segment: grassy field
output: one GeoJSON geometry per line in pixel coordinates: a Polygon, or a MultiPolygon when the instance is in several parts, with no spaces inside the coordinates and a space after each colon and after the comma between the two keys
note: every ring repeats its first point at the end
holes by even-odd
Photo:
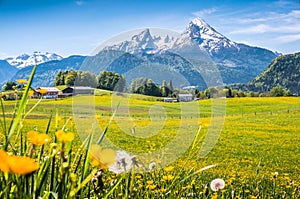
{"type": "MultiPolygon", "coordinates": [[[[137,95],[127,96],[112,96],[111,93],[102,91],[95,96],[78,96],[71,98],[52,100],[28,100],[25,113],[38,104],[21,122],[20,133],[14,133],[13,144],[7,150],[15,154],[21,150],[25,156],[30,150],[30,143],[27,139],[26,133],[31,130],[49,133],[52,142],[59,144],[57,148],[69,155],[66,161],[71,164],[63,170],[64,161],[55,158],[60,158],[59,154],[54,155],[52,161],[45,160],[40,169],[48,168],[49,172],[45,170],[45,174],[35,173],[28,177],[20,177],[20,182],[14,177],[1,174],[2,182],[11,182],[10,189],[18,182],[30,186],[41,183],[34,180],[39,175],[43,176],[41,188],[24,188],[22,197],[32,198],[40,195],[44,198],[52,197],[65,198],[97,198],[244,198],[300,198],[300,192],[298,186],[300,182],[300,98],[293,97],[277,98],[234,98],[223,100],[221,109],[226,108],[225,122],[219,125],[223,127],[217,143],[206,157],[200,157],[198,153],[213,120],[223,116],[211,106],[217,106],[213,100],[206,100],[184,103],[168,103],[160,102],[158,98],[137,95]],[[109,122],[115,110],[115,115],[105,135],[105,139],[109,140],[119,149],[125,150],[132,155],[145,154],[159,150],[174,141],[173,149],[166,150],[166,154],[158,156],[153,160],[158,165],[167,167],[145,172],[149,162],[139,159],[140,167],[123,174],[118,174],[105,170],[96,183],[90,183],[97,167],[87,163],[87,153],[79,147],[84,137],[96,142],[109,122]],[[55,134],[60,129],[70,132],[75,133],[75,140],[67,144],[60,143],[55,134]],[[214,178],[222,178],[225,182],[225,188],[214,192],[208,185],[214,178]],[[162,165],[165,157],[175,160],[169,165],[162,165]],[[49,186],[51,180],[54,173],[58,179],[49,186]],[[100,127],[94,128],[91,124],[94,119],[100,127]],[[200,169],[210,165],[216,165],[204,171],[200,169]],[[178,153],[182,150],[182,155],[172,156],[171,152],[178,153]],[[193,145],[185,148],[185,141],[193,145]],[[89,132],[94,132],[94,137],[90,139],[89,132]],[[56,166],[51,167],[54,161],[58,162],[56,166]],[[74,110],[78,114],[73,116],[74,110]],[[100,180],[104,185],[98,184],[100,180]],[[201,129],[198,133],[199,125],[201,129]]],[[[8,130],[16,105],[16,101],[4,101],[6,125],[8,130]]],[[[49,143],[44,146],[35,148],[37,154],[31,158],[42,160],[40,157],[50,156],[51,144],[49,143]]],[[[1,183],[0,187],[4,191],[0,193],[1,198],[10,195],[13,199],[21,189],[15,188],[15,192],[6,190],[7,184],[1,183]]],[[[5,133],[2,133],[1,144],[5,144],[5,133]]],[[[2,119],[2,132],[4,132],[4,120],[2,119]]],[[[105,147],[106,142],[102,142],[100,146],[105,147]]]]}

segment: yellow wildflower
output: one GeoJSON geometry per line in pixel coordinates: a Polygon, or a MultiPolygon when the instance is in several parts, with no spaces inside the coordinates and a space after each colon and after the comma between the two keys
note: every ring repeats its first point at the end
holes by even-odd
{"type": "Polygon", "coordinates": [[[25,79],[20,79],[15,81],[17,81],[17,83],[22,84],[24,84],[28,81],[25,79]]]}
{"type": "Polygon", "coordinates": [[[99,145],[92,145],[90,149],[90,155],[92,159],[92,165],[94,166],[98,166],[104,169],[106,169],[115,162],[115,158],[116,154],[112,149],[103,149],[103,151],[99,145]]]}
{"type": "Polygon", "coordinates": [[[35,160],[28,157],[22,156],[9,156],[4,150],[0,150],[0,162],[1,162],[0,166],[0,170],[5,173],[12,173],[21,175],[25,175],[31,173],[35,171],[39,168],[39,166],[35,161],[35,160]]]}
{"type": "Polygon", "coordinates": [[[167,172],[169,172],[173,170],[175,168],[172,166],[167,166],[169,167],[166,167],[163,169],[167,172]]]}
{"type": "Polygon", "coordinates": [[[168,190],[164,188],[161,188],[160,191],[162,192],[166,192],[168,190]]]}
{"type": "Polygon", "coordinates": [[[217,199],[217,195],[214,195],[210,198],[213,199],[217,199]]]}
{"type": "Polygon", "coordinates": [[[153,184],[153,180],[151,180],[147,181],[148,186],[149,185],[152,185],[153,184]]]}
{"type": "Polygon", "coordinates": [[[140,175],[136,175],[135,178],[140,179],[143,177],[140,175]]]}
{"type": "Polygon", "coordinates": [[[60,130],[56,132],[56,136],[58,140],[65,143],[66,142],[71,142],[74,138],[74,133],[67,133],[61,130],[60,130]]]}
{"type": "Polygon", "coordinates": [[[28,92],[28,96],[33,96],[34,95],[34,91],[33,90],[29,90],[28,92]]]}
{"type": "Polygon", "coordinates": [[[148,187],[152,190],[156,188],[156,185],[148,185],[148,187]]]}
{"type": "Polygon", "coordinates": [[[38,145],[42,145],[47,143],[52,139],[48,136],[50,135],[44,134],[40,134],[36,131],[32,131],[34,130],[30,131],[27,134],[29,141],[33,144],[38,145]]]}
{"type": "Polygon", "coordinates": [[[163,176],[163,180],[168,181],[172,181],[174,178],[174,176],[170,175],[166,175],[168,176],[163,176]]]}
{"type": "Polygon", "coordinates": [[[256,196],[250,195],[250,199],[256,199],[256,196]]]}

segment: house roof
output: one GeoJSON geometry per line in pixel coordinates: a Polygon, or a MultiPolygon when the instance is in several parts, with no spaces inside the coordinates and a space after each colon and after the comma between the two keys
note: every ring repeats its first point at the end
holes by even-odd
{"type": "Polygon", "coordinates": [[[190,94],[178,94],[179,97],[192,97],[194,95],[190,94]]]}
{"type": "Polygon", "coordinates": [[[73,87],[69,87],[75,90],[95,90],[95,88],[88,87],[80,86],[77,86],[73,87]]]}
{"type": "Polygon", "coordinates": [[[59,92],[60,90],[55,87],[39,87],[35,90],[42,89],[44,89],[48,91],[49,92],[59,92]]]}

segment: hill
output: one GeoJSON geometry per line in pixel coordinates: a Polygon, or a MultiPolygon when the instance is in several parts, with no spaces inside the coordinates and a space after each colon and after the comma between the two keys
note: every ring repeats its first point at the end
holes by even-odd
{"type": "Polygon", "coordinates": [[[233,86],[233,88],[240,89],[245,91],[262,92],[260,93],[268,92],[274,87],[279,86],[285,89],[290,90],[292,94],[300,96],[300,51],[299,53],[284,55],[280,56],[274,59],[266,69],[259,75],[248,83],[242,85],[238,84],[233,86]]]}
{"type": "Polygon", "coordinates": [[[18,70],[18,69],[10,65],[7,61],[3,60],[0,60],[0,83],[2,83],[6,81],[11,79],[16,73],[18,70]]]}

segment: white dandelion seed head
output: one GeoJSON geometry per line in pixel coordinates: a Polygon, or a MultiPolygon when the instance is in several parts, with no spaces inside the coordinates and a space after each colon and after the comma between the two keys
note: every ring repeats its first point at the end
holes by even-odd
{"type": "Polygon", "coordinates": [[[156,163],[155,162],[151,162],[149,165],[149,170],[151,170],[155,169],[156,165],[156,163]]]}
{"type": "Polygon", "coordinates": [[[216,191],[218,191],[224,188],[225,187],[225,183],[223,179],[218,178],[213,180],[212,180],[210,184],[210,186],[211,190],[216,191]]]}
{"type": "Polygon", "coordinates": [[[117,151],[116,154],[116,159],[115,157],[116,162],[109,167],[109,170],[115,173],[120,174],[118,173],[123,173],[130,170],[132,166],[132,157],[125,151],[117,151]]]}

